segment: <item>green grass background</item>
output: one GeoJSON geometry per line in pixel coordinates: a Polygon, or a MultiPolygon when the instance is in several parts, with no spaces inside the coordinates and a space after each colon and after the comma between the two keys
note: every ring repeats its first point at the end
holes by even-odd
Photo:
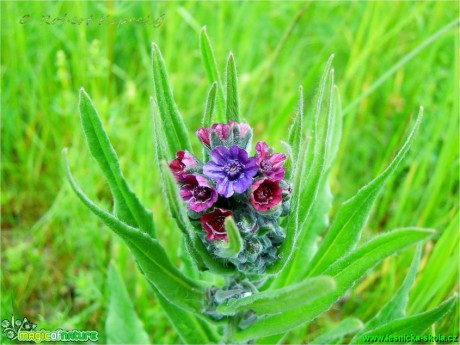
{"type": "MultiPolygon", "coordinates": [[[[83,86],[93,99],[119,156],[125,176],[144,203],[154,210],[159,236],[174,261],[180,264],[176,248],[180,237],[165,209],[152,152],[153,144],[149,97],[153,92],[149,44],[157,42],[165,58],[176,100],[192,135],[199,124],[210,82],[201,63],[198,37],[200,28],[205,24],[222,71],[230,49],[237,58],[242,114],[255,127],[255,140],[266,140],[281,150],[280,140],[285,139],[295,108],[298,85],[303,85],[308,108],[329,54],[335,53],[334,68],[345,111],[343,140],[332,176],[334,209],[382,170],[401,144],[419,105],[425,106],[425,118],[415,143],[398,174],[389,183],[377,203],[363,236],[363,241],[378,233],[402,226],[420,226],[438,229],[436,237],[425,245],[422,263],[409,306],[410,313],[419,312],[435,306],[458,289],[459,221],[458,193],[459,183],[459,52],[458,25],[437,36],[436,31],[459,18],[458,2],[223,2],[69,2],[1,2],[1,33],[2,120],[1,127],[1,240],[1,318],[26,316],[42,329],[99,329],[101,342],[105,340],[104,327],[110,291],[106,283],[107,266],[112,260],[121,270],[136,309],[154,343],[174,343],[179,341],[124,245],[77,201],[63,176],[61,149],[68,146],[72,170],[84,190],[106,208],[112,208],[109,190],[84,143],[77,107],[78,89],[83,86]],[[66,13],[71,18],[109,15],[116,18],[165,16],[160,28],[140,24],[100,25],[46,24],[41,15],[60,17],[66,13]],[[31,14],[29,23],[20,24],[19,20],[24,14],[31,14]],[[418,47],[431,38],[428,45],[418,52],[418,47]]],[[[404,278],[413,253],[411,249],[385,261],[372,272],[329,312],[310,325],[292,332],[285,340],[296,343],[311,339],[348,314],[368,321],[395,291],[404,278]]],[[[458,334],[458,309],[437,324],[433,331],[439,334],[458,334]]],[[[198,141],[193,139],[194,148],[198,150],[198,141]]]]}

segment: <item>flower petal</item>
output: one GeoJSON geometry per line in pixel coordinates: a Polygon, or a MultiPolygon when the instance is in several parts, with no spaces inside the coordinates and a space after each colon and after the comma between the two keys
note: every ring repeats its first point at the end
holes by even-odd
{"type": "Polygon", "coordinates": [[[233,182],[233,187],[235,192],[240,194],[246,191],[253,183],[253,182],[252,178],[251,178],[244,176],[233,182]]]}
{"type": "Polygon", "coordinates": [[[203,173],[210,178],[215,179],[213,180],[219,181],[225,178],[225,174],[223,170],[223,167],[211,161],[210,161],[203,166],[203,173]]]}
{"type": "Polygon", "coordinates": [[[225,165],[230,155],[229,151],[226,147],[222,146],[216,146],[211,152],[211,157],[212,161],[221,166],[225,165]]]}
{"type": "Polygon", "coordinates": [[[223,180],[218,182],[217,187],[217,192],[227,198],[228,198],[234,194],[233,184],[228,180],[228,178],[223,179],[223,180]]]}

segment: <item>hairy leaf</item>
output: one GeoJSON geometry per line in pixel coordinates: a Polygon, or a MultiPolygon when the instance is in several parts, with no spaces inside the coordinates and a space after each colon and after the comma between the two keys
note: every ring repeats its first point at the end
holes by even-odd
{"type": "Polygon", "coordinates": [[[281,258],[276,264],[268,268],[267,273],[274,274],[282,270],[291,259],[294,248],[300,232],[305,230],[301,226],[313,207],[318,192],[320,179],[325,172],[327,152],[331,142],[332,129],[331,122],[334,117],[333,111],[335,110],[332,106],[334,97],[333,92],[334,88],[334,77],[331,67],[333,56],[331,56],[327,64],[321,83],[317,98],[314,116],[314,121],[313,140],[312,145],[308,148],[309,137],[302,139],[301,144],[303,155],[299,155],[299,157],[293,172],[293,184],[292,188],[291,209],[286,230],[286,241],[281,245],[279,250],[281,258]]]}
{"type": "Polygon", "coordinates": [[[227,121],[231,121],[240,122],[239,105],[239,100],[237,80],[237,76],[235,60],[233,54],[230,53],[227,63],[226,78],[226,113],[227,121]]]}
{"type": "Polygon", "coordinates": [[[217,88],[217,98],[218,120],[223,122],[223,118],[220,117],[225,114],[224,101],[225,103],[224,89],[218,70],[216,61],[213,50],[212,45],[206,31],[206,27],[202,27],[200,35],[200,46],[203,63],[210,82],[212,83],[216,82],[218,87],[217,88]]]}
{"type": "Polygon", "coordinates": [[[72,188],[82,202],[106,225],[124,240],[130,249],[138,264],[146,278],[154,284],[166,299],[186,310],[196,313],[200,313],[201,305],[201,300],[204,295],[204,288],[198,282],[191,280],[186,277],[172,264],[163,248],[157,240],[121,221],[109,213],[98,208],[83,192],[78,186],[71,175],[66,157],[65,156],[67,176],[72,188]]]}
{"type": "Polygon", "coordinates": [[[155,237],[155,231],[152,212],[144,207],[133,191],[131,190],[123,176],[121,170],[116,153],[112,146],[103,126],[98,114],[89,97],[85,91],[81,88],[79,105],[81,120],[87,143],[93,157],[95,158],[108,182],[114,199],[115,207],[115,212],[118,217],[131,226],[138,228],[155,237]]]}
{"type": "Polygon", "coordinates": [[[241,341],[283,333],[302,324],[312,320],[322,313],[326,311],[350,288],[370,269],[387,257],[412,244],[416,243],[425,239],[433,234],[432,230],[412,228],[394,230],[389,233],[378,236],[350,253],[339,260],[323,273],[323,274],[333,277],[337,284],[337,289],[331,294],[318,299],[306,307],[295,308],[278,315],[269,316],[265,318],[261,318],[249,328],[236,334],[236,340],[241,341]]]}
{"type": "Polygon", "coordinates": [[[303,130],[302,131],[303,123],[304,102],[303,95],[303,89],[301,85],[299,88],[299,97],[297,109],[296,114],[289,130],[288,137],[288,142],[292,149],[292,156],[293,160],[297,160],[302,140],[303,130]]]}
{"type": "Polygon", "coordinates": [[[184,150],[191,151],[191,145],[189,139],[187,130],[182,117],[173,98],[173,93],[169,83],[167,72],[162,55],[157,45],[154,43],[152,44],[154,92],[158,104],[162,130],[165,134],[167,140],[168,158],[174,157],[175,153],[180,150],[184,150]]]}
{"type": "Polygon", "coordinates": [[[373,204],[386,181],[394,174],[397,168],[405,156],[410,147],[423,115],[423,108],[421,108],[415,124],[413,128],[401,149],[387,168],[380,175],[367,185],[360,190],[354,197],[342,204],[332,224],[317,253],[312,261],[308,271],[308,275],[312,276],[323,273],[327,267],[356,245],[361,235],[361,232],[367,221],[373,204]]]}
{"type": "Polygon", "coordinates": [[[211,86],[211,87],[208,93],[205,110],[203,114],[202,126],[206,128],[211,127],[211,126],[213,122],[212,117],[213,119],[213,112],[215,107],[216,99],[217,84],[215,81],[211,86]]]}
{"type": "Polygon", "coordinates": [[[302,282],[282,289],[265,291],[230,303],[227,305],[221,305],[217,310],[225,315],[233,315],[241,311],[252,310],[258,315],[273,314],[277,314],[285,311],[291,309],[309,305],[315,300],[334,291],[336,288],[335,280],[330,277],[322,276],[309,279],[302,282]]]}

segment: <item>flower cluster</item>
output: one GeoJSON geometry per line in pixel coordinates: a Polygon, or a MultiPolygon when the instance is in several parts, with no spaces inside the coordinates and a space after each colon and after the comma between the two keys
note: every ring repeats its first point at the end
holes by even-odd
{"type": "Polygon", "coordinates": [[[248,152],[251,146],[252,130],[250,126],[244,123],[229,122],[213,124],[210,128],[200,128],[196,133],[206,151],[206,162],[201,161],[191,153],[186,151],[177,151],[177,158],[171,161],[169,166],[180,187],[180,196],[187,203],[189,216],[198,229],[199,235],[210,252],[219,257],[219,247],[222,241],[227,242],[228,238],[224,223],[227,217],[233,217],[244,241],[244,248],[239,254],[237,258],[229,259],[240,271],[250,273],[262,273],[266,267],[277,259],[277,247],[283,242],[285,235],[279,224],[279,218],[287,214],[289,210],[290,185],[284,180],[286,170],[283,166],[287,156],[280,153],[271,153],[266,142],[258,142],[255,147],[256,154],[251,158],[248,152]]]}

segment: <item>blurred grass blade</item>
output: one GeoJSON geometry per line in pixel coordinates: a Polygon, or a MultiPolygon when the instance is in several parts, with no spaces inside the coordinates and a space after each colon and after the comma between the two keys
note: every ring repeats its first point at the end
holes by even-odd
{"type": "Polygon", "coordinates": [[[196,313],[200,313],[201,307],[201,301],[204,291],[202,286],[182,275],[178,269],[172,264],[163,248],[157,240],[121,221],[109,213],[98,208],[83,192],[78,186],[71,175],[66,156],[64,151],[67,176],[72,188],[82,202],[106,225],[124,240],[130,249],[144,275],[150,281],[155,285],[165,298],[171,301],[183,309],[196,313]]]}
{"type": "Polygon", "coordinates": [[[105,327],[107,338],[107,344],[150,344],[150,341],[145,331],[144,327],[135,310],[124,282],[115,266],[111,264],[108,271],[107,285],[110,290],[110,299],[105,327]]]}
{"type": "Polygon", "coordinates": [[[444,317],[454,306],[457,300],[457,293],[453,296],[435,308],[428,311],[411,316],[389,322],[364,334],[360,335],[356,343],[382,343],[381,337],[388,336],[405,336],[412,335],[421,336],[430,326],[444,317]]]}
{"type": "Polygon", "coordinates": [[[319,336],[307,344],[335,344],[340,343],[344,336],[354,333],[360,330],[363,326],[362,321],[356,318],[351,317],[343,320],[337,325],[323,333],[319,336]]]}
{"type": "Polygon", "coordinates": [[[299,88],[299,97],[297,109],[295,117],[289,130],[288,137],[288,142],[292,149],[292,156],[294,161],[297,160],[301,144],[302,137],[303,133],[302,126],[303,128],[303,116],[304,108],[303,89],[301,85],[299,88]]]}
{"type": "Polygon", "coordinates": [[[227,63],[226,76],[226,114],[227,122],[230,121],[240,122],[240,116],[238,88],[236,65],[234,57],[232,53],[230,53],[227,63]]]}
{"type": "Polygon", "coordinates": [[[324,274],[333,277],[337,285],[337,289],[332,294],[321,297],[306,307],[301,307],[292,309],[280,314],[261,318],[249,328],[240,332],[235,335],[236,341],[245,341],[250,339],[284,333],[290,330],[314,319],[319,315],[326,311],[342,296],[369,270],[384,259],[410,245],[426,239],[433,234],[432,230],[413,228],[400,229],[378,236],[342,258],[332,265],[324,274]]]}
{"type": "Polygon", "coordinates": [[[202,27],[200,35],[200,47],[203,63],[210,82],[212,83],[217,82],[217,106],[218,114],[217,119],[220,123],[224,121],[223,117],[225,113],[224,102],[225,102],[224,89],[218,70],[216,61],[211,43],[206,31],[206,27],[202,27]]]}
{"type": "Polygon", "coordinates": [[[408,311],[412,313],[417,313],[434,306],[433,303],[440,303],[439,300],[447,291],[451,291],[452,287],[456,286],[458,279],[459,265],[452,265],[452,262],[457,262],[459,255],[459,215],[457,210],[452,216],[452,221],[447,229],[445,229],[436,243],[426,263],[423,268],[423,271],[418,278],[416,284],[411,292],[411,299],[408,311]]]}
{"type": "Polygon", "coordinates": [[[214,82],[211,87],[208,93],[205,110],[203,116],[202,126],[206,128],[211,127],[211,126],[213,122],[213,114],[215,106],[216,100],[217,83],[215,82],[214,82]]]}
{"type": "Polygon", "coordinates": [[[420,262],[422,250],[422,247],[419,243],[415,255],[408,273],[402,285],[391,299],[390,301],[385,304],[374,318],[365,325],[358,335],[366,332],[390,321],[403,317],[406,313],[406,309],[409,298],[409,293],[416,277],[420,262]]]}
{"type": "Polygon", "coordinates": [[[220,247],[219,252],[219,256],[226,258],[236,258],[243,248],[244,244],[240,234],[240,232],[232,216],[225,219],[225,227],[228,237],[228,247],[220,247]]]}
{"type": "Polygon", "coordinates": [[[200,319],[193,314],[185,311],[172,304],[161,295],[156,287],[150,282],[149,282],[156,295],[163,310],[164,310],[174,329],[177,333],[184,344],[214,344],[218,343],[219,337],[211,326],[205,321],[200,319]]]}
{"type": "Polygon", "coordinates": [[[152,212],[144,207],[135,194],[128,185],[122,174],[116,153],[110,142],[95,108],[86,92],[81,88],[79,104],[81,120],[88,146],[93,157],[95,158],[108,182],[114,199],[115,207],[115,215],[131,226],[138,228],[155,237],[155,231],[152,212]]]}
{"type": "Polygon", "coordinates": [[[173,98],[173,93],[169,82],[167,73],[163,58],[157,45],[153,42],[152,47],[153,76],[155,96],[158,104],[161,121],[162,129],[167,140],[168,156],[169,159],[175,156],[175,153],[180,150],[184,150],[191,151],[191,145],[189,139],[187,130],[182,117],[173,98]]]}
{"type": "Polygon", "coordinates": [[[221,305],[217,310],[225,315],[234,315],[239,312],[243,311],[252,310],[259,316],[267,314],[277,314],[285,311],[291,309],[309,305],[315,300],[334,291],[336,288],[335,280],[330,277],[322,276],[309,279],[301,283],[277,290],[266,291],[232,302],[227,305],[221,305]]]}
{"type": "Polygon", "coordinates": [[[362,230],[366,223],[372,208],[373,204],[386,181],[393,175],[404,158],[412,143],[423,116],[423,108],[420,108],[419,114],[413,128],[402,147],[388,167],[376,178],[367,185],[360,189],[356,195],[342,204],[334,220],[317,253],[312,261],[308,271],[308,276],[314,276],[322,273],[335,261],[355,246],[359,240],[362,230]]]}

